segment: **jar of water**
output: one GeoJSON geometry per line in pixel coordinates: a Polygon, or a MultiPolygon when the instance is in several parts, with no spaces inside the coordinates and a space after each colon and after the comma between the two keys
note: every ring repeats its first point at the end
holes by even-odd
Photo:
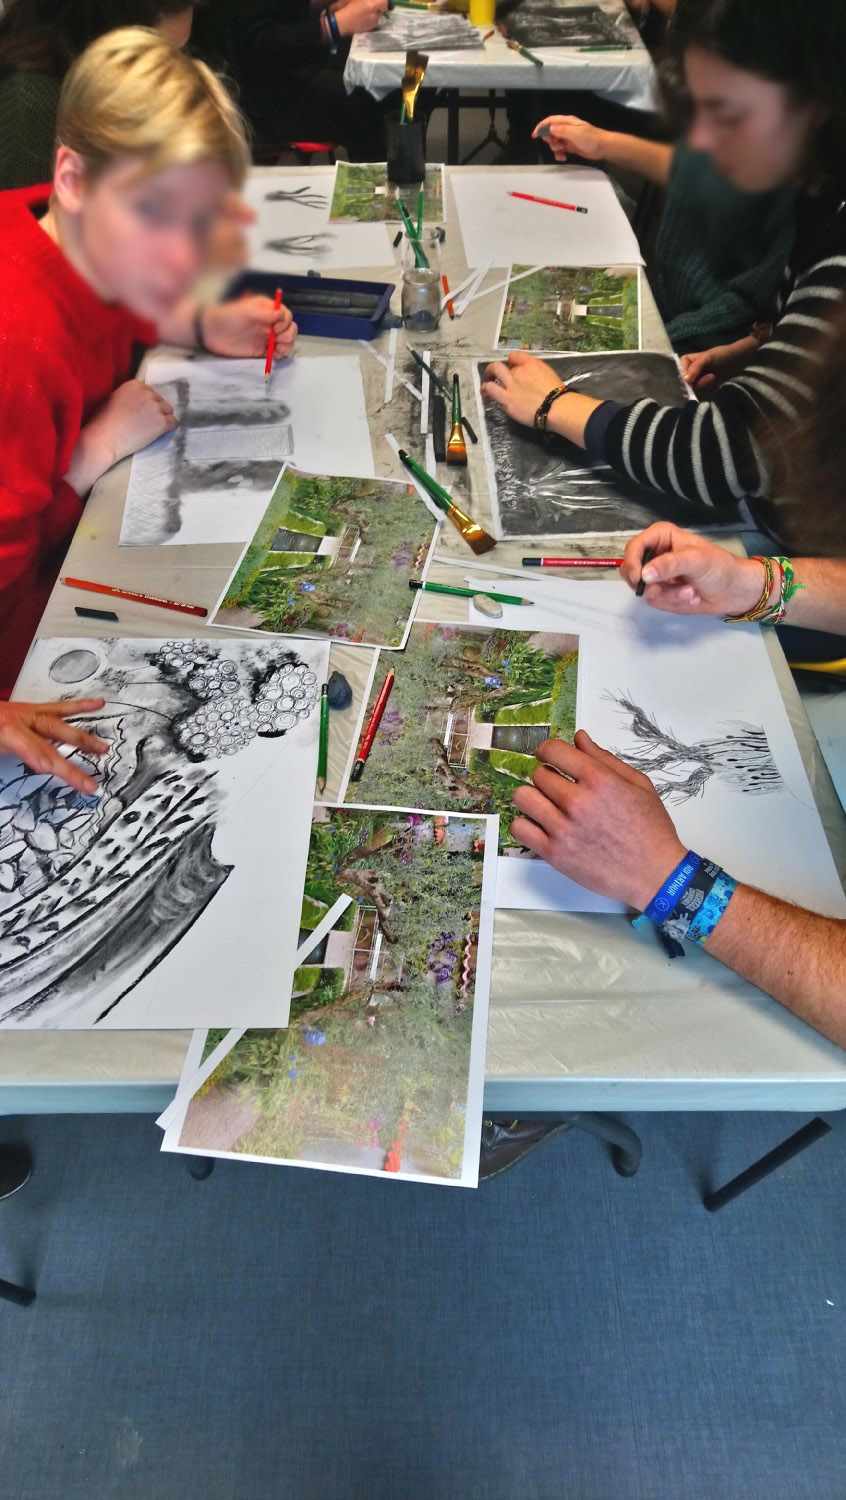
{"type": "Polygon", "coordinates": [[[425,333],[436,329],[440,321],[442,290],[440,267],[441,253],[440,231],[433,227],[424,227],[419,238],[404,237],[401,308],[404,325],[409,332],[425,333]]]}

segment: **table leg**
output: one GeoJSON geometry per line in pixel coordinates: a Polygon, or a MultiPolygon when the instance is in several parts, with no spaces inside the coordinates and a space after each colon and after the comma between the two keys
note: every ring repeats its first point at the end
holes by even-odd
{"type": "Polygon", "coordinates": [[[190,1176],[199,1182],[209,1177],[214,1169],[215,1162],[213,1158],[203,1157],[194,1157],[188,1156],[188,1171],[190,1176]]]}
{"type": "Polygon", "coordinates": [[[445,89],[447,109],[448,128],[447,133],[447,165],[457,165],[459,160],[460,95],[457,89],[445,89]]]}
{"type": "Polygon", "coordinates": [[[642,1156],[642,1144],[640,1138],[630,1127],[607,1115],[590,1113],[581,1113],[573,1117],[573,1125],[605,1141],[610,1144],[612,1164],[618,1174],[625,1177],[633,1177],[639,1168],[642,1156]]]}
{"type": "Polygon", "coordinates": [[[4,1300],[22,1307],[29,1307],[36,1300],[36,1292],[31,1289],[21,1287],[0,1278],[0,1300],[4,1300]]]}
{"type": "Polygon", "coordinates": [[[833,1126],[818,1116],[804,1126],[771,1151],[719,1189],[703,1195],[703,1205],[708,1212],[716,1212],[792,1159],[830,1132],[833,1126]]]}

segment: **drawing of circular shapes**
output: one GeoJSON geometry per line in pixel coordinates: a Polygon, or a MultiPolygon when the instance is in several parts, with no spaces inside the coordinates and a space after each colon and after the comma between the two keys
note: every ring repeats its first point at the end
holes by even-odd
{"type": "Polygon", "coordinates": [[[86,680],[98,673],[103,663],[100,653],[87,648],[76,648],[64,652],[55,659],[49,669],[49,675],[53,680],[63,683],[76,683],[86,680]]]}

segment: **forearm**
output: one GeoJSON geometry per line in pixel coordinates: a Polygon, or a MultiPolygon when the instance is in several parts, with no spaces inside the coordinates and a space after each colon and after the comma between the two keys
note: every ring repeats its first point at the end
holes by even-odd
{"type": "Polygon", "coordinates": [[[846,634],[846,559],[799,559],[794,561],[795,583],[802,585],[788,602],[785,620],[786,624],[846,634]]]}
{"type": "Polygon", "coordinates": [[[708,952],[782,1003],[797,1016],[846,1049],[846,921],[823,917],[795,907],[747,886],[739,886],[705,946],[708,952]]]}
{"type": "Polygon", "coordinates": [[[673,150],[671,145],[646,140],[627,134],[608,131],[604,133],[604,160],[623,169],[635,171],[654,183],[665,187],[669,179],[673,150]]]}
{"type": "Polygon", "coordinates": [[[190,349],[201,347],[197,335],[196,321],[201,305],[195,296],[184,298],[165,318],[159,321],[158,329],[159,337],[162,342],[190,349]]]}
{"type": "Polygon", "coordinates": [[[83,428],[72,454],[70,464],[64,477],[65,481],[81,498],[85,498],[98,480],[115,462],[115,455],[113,451],[98,434],[92,423],[83,428]]]}
{"type": "Polygon", "coordinates": [[[569,391],[553,403],[547,419],[547,432],[566,439],[580,447],[585,448],[585,429],[592,412],[603,403],[574,391],[569,391]]]}

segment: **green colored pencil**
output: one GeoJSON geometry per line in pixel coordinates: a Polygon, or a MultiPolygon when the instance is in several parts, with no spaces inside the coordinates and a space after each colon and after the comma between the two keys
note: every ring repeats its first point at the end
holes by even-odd
{"type": "Polygon", "coordinates": [[[421,186],[418,193],[417,218],[417,236],[418,240],[421,238],[423,229],[424,203],[424,187],[421,186]]]}
{"type": "Polygon", "coordinates": [[[420,582],[410,579],[409,584],[410,589],[458,597],[473,598],[481,594],[500,603],[515,605],[530,605],[533,601],[517,596],[511,596],[480,588],[474,588],[458,586],[450,586],[427,581],[420,582]]]}
{"type": "Polygon", "coordinates": [[[317,781],[317,786],[320,793],[324,792],[327,781],[329,713],[328,684],[324,683],[321,692],[317,781]]]}

